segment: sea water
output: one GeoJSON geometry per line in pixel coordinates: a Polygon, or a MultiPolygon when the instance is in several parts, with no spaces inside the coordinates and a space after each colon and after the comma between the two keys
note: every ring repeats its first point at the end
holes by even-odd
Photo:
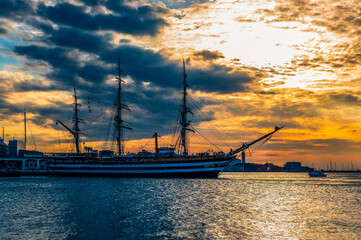
{"type": "Polygon", "coordinates": [[[309,178],[307,173],[224,173],[217,179],[201,179],[89,178],[39,177],[0,178],[0,239],[180,239],[361,239],[361,173],[327,173],[327,178],[309,178]]]}

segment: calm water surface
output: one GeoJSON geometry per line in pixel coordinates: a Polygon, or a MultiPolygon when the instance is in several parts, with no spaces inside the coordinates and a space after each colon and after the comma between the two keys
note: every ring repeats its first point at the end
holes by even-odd
{"type": "Polygon", "coordinates": [[[319,179],[309,178],[306,173],[224,173],[217,179],[123,179],[89,178],[33,177],[9,178],[0,178],[0,239],[212,239],[361,239],[361,173],[328,173],[327,178],[319,179]]]}

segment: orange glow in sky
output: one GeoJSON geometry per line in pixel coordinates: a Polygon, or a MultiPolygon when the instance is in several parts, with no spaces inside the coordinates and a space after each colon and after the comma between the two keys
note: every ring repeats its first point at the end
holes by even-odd
{"type": "MultiPolygon", "coordinates": [[[[190,4],[186,1],[138,1],[128,4],[131,10],[127,12],[104,6],[88,6],[70,1],[60,4],[50,1],[39,0],[27,2],[28,9],[16,10],[26,18],[27,22],[12,15],[1,17],[0,34],[0,124],[6,128],[5,140],[16,138],[21,139],[23,134],[23,112],[26,107],[32,137],[38,150],[49,152],[72,151],[71,136],[54,123],[58,117],[71,126],[73,95],[72,90],[74,85],[78,87],[81,104],[80,115],[89,124],[81,126],[85,133],[82,138],[86,145],[95,148],[112,147],[105,144],[105,138],[112,139],[105,128],[112,116],[115,64],[110,59],[120,53],[124,70],[124,91],[129,93],[124,99],[133,111],[124,113],[127,122],[143,126],[140,131],[125,134],[129,141],[126,145],[127,151],[134,152],[144,149],[153,150],[152,131],[162,131],[162,146],[169,145],[173,138],[172,124],[167,121],[175,114],[175,110],[166,108],[175,105],[181,78],[181,59],[186,59],[191,101],[200,102],[197,107],[190,105],[194,113],[190,118],[194,127],[209,140],[212,144],[196,133],[191,138],[191,151],[229,151],[272,130],[275,125],[287,125],[259,150],[247,157],[249,161],[260,163],[269,162],[280,164],[289,161],[301,161],[305,164],[324,167],[330,160],[361,165],[361,56],[361,2],[341,0],[315,1],[270,0],[264,1],[231,1],[219,0],[190,4]],[[101,25],[102,15],[117,17],[129,14],[128,24],[101,25]],[[70,7],[73,13],[79,11],[79,16],[58,17],[55,12],[70,7]],[[97,18],[98,26],[86,25],[87,18],[97,18]],[[149,13],[138,10],[147,5],[149,13]],[[204,114],[196,111],[199,106],[204,114]]],[[[28,147],[32,150],[36,146],[31,139],[28,147]]]]}

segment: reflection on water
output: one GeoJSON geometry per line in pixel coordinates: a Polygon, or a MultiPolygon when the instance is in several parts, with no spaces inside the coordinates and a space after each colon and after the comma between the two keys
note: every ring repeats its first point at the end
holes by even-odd
{"type": "Polygon", "coordinates": [[[306,173],[223,173],[219,179],[124,179],[37,177],[0,178],[0,239],[6,239],[361,239],[361,174],[353,173],[329,173],[325,179],[309,178],[306,173]]]}

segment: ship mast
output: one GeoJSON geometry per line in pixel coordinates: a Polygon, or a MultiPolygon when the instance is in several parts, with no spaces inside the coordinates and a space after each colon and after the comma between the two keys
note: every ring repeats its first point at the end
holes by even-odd
{"type": "Polygon", "coordinates": [[[118,55],[118,64],[117,68],[118,72],[118,76],[116,77],[118,80],[117,98],[115,102],[114,103],[116,107],[116,115],[114,119],[117,135],[117,142],[118,154],[123,156],[124,152],[124,148],[123,129],[126,129],[131,130],[133,129],[125,126],[124,127],[124,122],[122,118],[122,108],[126,109],[130,111],[130,107],[122,103],[122,95],[121,97],[122,89],[122,85],[123,79],[122,81],[121,75],[122,71],[120,67],[120,58],[118,55]]]}
{"type": "Polygon", "coordinates": [[[83,123],[85,124],[84,120],[78,117],[78,113],[79,111],[78,106],[82,106],[78,102],[79,97],[77,95],[75,85],[74,87],[74,116],[72,119],[72,120],[74,123],[73,129],[71,129],[59,120],[56,121],[56,124],[60,123],[63,127],[67,129],[74,137],[75,138],[75,142],[76,150],[77,154],[80,154],[79,141],[79,135],[81,132],[79,128],[79,123],[83,123]]]}
{"type": "Polygon", "coordinates": [[[187,75],[185,71],[185,62],[183,58],[183,101],[181,115],[181,121],[180,123],[182,127],[181,130],[181,144],[183,148],[183,155],[188,155],[188,150],[187,135],[187,131],[191,131],[193,132],[195,131],[189,128],[190,124],[190,121],[187,120],[187,113],[192,113],[190,109],[187,105],[187,87],[189,87],[187,83],[187,75]]]}
{"type": "Polygon", "coordinates": [[[80,134],[79,124],[80,122],[84,122],[84,120],[79,118],[78,115],[78,106],[82,106],[78,103],[78,98],[76,94],[76,89],[74,85],[74,116],[73,120],[74,124],[73,131],[74,129],[74,134],[76,149],[77,154],[81,153],[80,152],[79,145],[79,132],[80,134]]]}

